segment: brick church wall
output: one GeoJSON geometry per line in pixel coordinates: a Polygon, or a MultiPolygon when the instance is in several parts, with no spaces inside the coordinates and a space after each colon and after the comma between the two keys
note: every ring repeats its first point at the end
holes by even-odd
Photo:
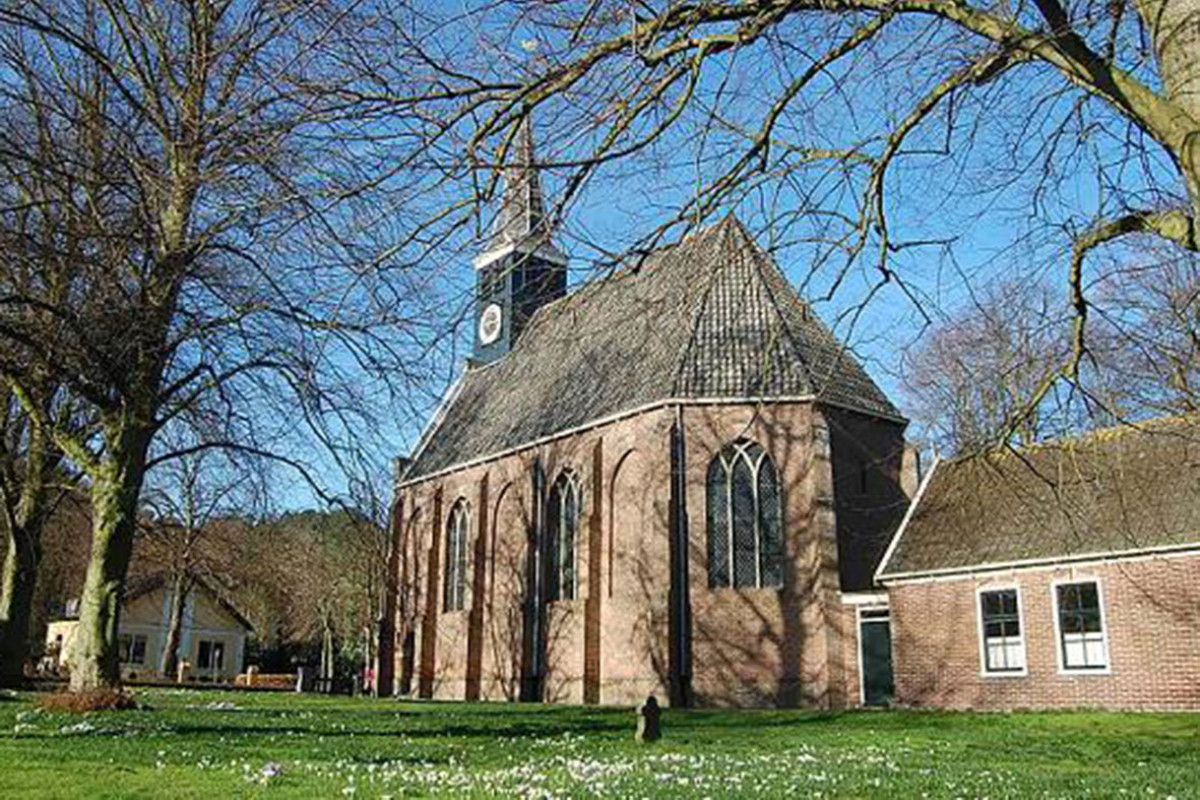
{"type": "Polygon", "coordinates": [[[905,705],[987,709],[1086,707],[1152,710],[1200,710],[1200,555],[1138,559],[894,584],[889,587],[898,702],[905,705]],[[1099,580],[1111,668],[1100,674],[1063,674],[1059,668],[1052,588],[1054,580],[1099,580]],[[1018,586],[1027,663],[1027,675],[999,676],[982,674],[976,591],[981,587],[1018,586]]]}
{"type": "Polygon", "coordinates": [[[600,703],[631,706],[654,694],[664,702],[668,696],[669,660],[668,616],[669,575],[669,485],[670,467],[669,434],[672,416],[664,410],[617,427],[606,436],[609,471],[603,566],[600,671],[600,703]]]}
{"type": "MultiPolygon", "coordinates": [[[[468,695],[468,658],[472,635],[479,639],[478,698],[487,700],[514,700],[520,695],[527,538],[532,520],[531,477],[535,457],[541,457],[548,484],[566,468],[574,473],[581,487],[582,507],[577,552],[577,597],[552,602],[549,607],[544,695],[548,702],[579,703],[587,699],[629,704],[654,691],[665,697],[666,476],[669,473],[668,421],[661,412],[633,417],[405,488],[406,516],[416,530],[405,548],[399,579],[402,594],[412,597],[407,615],[397,621],[397,641],[410,631],[417,643],[414,670],[419,673],[423,648],[432,649],[428,697],[461,700],[468,695]],[[474,634],[470,624],[471,613],[443,611],[445,530],[436,530],[431,509],[440,492],[442,509],[435,525],[443,527],[451,506],[461,496],[472,505],[471,540],[467,548],[486,562],[476,575],[473,558],[469,571],[475,577],[468,604],[477,597],[482,600],[474,634]],[[591,698],[584,698],[588,642],[585,639],[589,600],[598,619],[591,698]],[[481,547],[478,503],[473,501],[485,476],[489,486],[487,540],[481,547]],[[428,584],[427,570],[437,560],[438,574],[435,587],[428,584]],[[430,551],[436,539],[439,553],[430,551]],[[437,610],[429,612],[431,598],[437,610]]],[[[397,645],[397,675],[403,674],[403,645],[397,645]]]]}
{"type": "Polygon", "coordinates": [[[843,605],[841,624],[844,632],[843,645],[844,684],[846,688],[845,706],[849,708],[861,707],[863,703],[861,665],[858,615],[855,608],[843,605]]]}
{"type": "Polygon", "coordinates": [[[519,698],[523,609],[525,600],[524,570],[527,556],[526,533],[531,523],[531,509],[527,496],[528,472],[520,470],[524,465],[519,459],[507,464],[499,465],[489,473],[491,487],[490,532],[484,578],[482,639],[481,700],[515,700],[519,698]]]}
{"type": "Polygon", "coordinates": [[[763,406],[717,406],[686,408],[684,413],[688,447],[688,505],[691,540],[689,557],[693,624],[693,684],[698,703],[709,705],[785,706],[826,703],[830,680],[830,659],[825,616],[830,591],[836,587],[836,568],[831,514],[814,502],[814,498],[828,493],[828,461],[813,466],[813,411],[809,404],[763,406]],[[761,444],[774,460],[783,486],[784,526],[784,585],[782,589],[709,589],[707,563],[706,478],[710,460],[725,444],[742,436],[761,444]]]}
{"type": "MultiPolygon", "coordinates": [[[[520,690],[527,540],[532,518],[532,470],[539,457],[549,486],[564,469],[572,470],[582,491],[578,552],[578,597],[549,605],[544,698],[550,702],[634,704],[652,692],[666,703],[670,665],[669,610],[670,429],[676,418],[676,407],[665,406],[402,488],[402,501],[396,675],[411,674],[415,694],[445,699],[515,700],[520,690]],[[443,611],[446,520],[460,498],[471,510],[468,609],[443,611]]],[[[694,405],[681,409],[685,439],[693,684],[696,703],[711,705],[843,705],[850,694],[846,647],[853,647],[853,608],[847,624],[839,589],[834,486],[830,428],[852,423],[829,424],[809,403],[694,405]],[[709,589],[707,573],[706,478],[709,461],[722,447],[741,436],[757,440],[774,458],[783,486],[786,578],[783,590],[709,589]]]]}

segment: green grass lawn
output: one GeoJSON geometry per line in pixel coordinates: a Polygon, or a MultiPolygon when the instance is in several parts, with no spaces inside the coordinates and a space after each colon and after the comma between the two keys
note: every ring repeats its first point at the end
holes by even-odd
{"type": "Polygon", "coordinates": [[[665,711],[662,742],[651,746],[634,743],[632,711],[490,704],[439,704],[164,689],[137,692],[150,710],[67,715],[38,710],[31,694],[0,702],[0,797],[517,797],[529,798],[814,797],[1048,798],[1053,797],[1200,798],[1200,715],[1073,713],[976,714],[887,712],[826,715],[795,711],[665,711]]]}

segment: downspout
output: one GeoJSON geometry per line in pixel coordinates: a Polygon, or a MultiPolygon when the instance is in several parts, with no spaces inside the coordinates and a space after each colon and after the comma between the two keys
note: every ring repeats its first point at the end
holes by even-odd
{"type": "Polygon", "coordinates": [[[544,545],[545,487],[544,469],[540,456],[535,458],[532,473],[531,527],[527,542],[526,573],[527,596],[525,606],[525,673],[522,680],[521,699],[526,702],[539,702],[542,698],[542,681],[544,670],[544,632],[545,620],[542,552],[544,545]]]}
{"type": "Polygon", "coordinates": [[[692,680],[692,634],[689,577],[689,530],[687,510],[686,443],[684,432],[682,405],[675,405],[675,417],[670,430],[670,492],[669,513],[670,595],[669,599],[670,671],[670,703],[676,707],[690,707],[693,703],[692,680]]]}

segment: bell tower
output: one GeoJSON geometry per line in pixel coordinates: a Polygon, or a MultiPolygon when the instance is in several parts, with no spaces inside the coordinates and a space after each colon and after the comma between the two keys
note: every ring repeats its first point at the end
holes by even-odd
{"type": "Polygon", "coordinates": [[[489,363],[505,355],[515,344],[528,321],[539,307],[565,295],[567,257],[552,241],[553,226],[546,214],[535,157],[530,118],[526,116],[510,149],[509,164],[505,169],[502,201],[482,251],[473,261],[477,276],[474,358],[478,362],[489,363]]]}

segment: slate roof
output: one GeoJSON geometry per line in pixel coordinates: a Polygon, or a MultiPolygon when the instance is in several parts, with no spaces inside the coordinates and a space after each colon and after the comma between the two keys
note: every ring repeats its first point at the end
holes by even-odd
{"type": "Polygon", "coordinates": [[[1200,415],[1159,420],[1102,430],[1080,438],[1037,446],[1026,450],[999,452],[941,462],[935,467],[880,574],[880,578],[1025,561],[1055,561],[1081,556],[1200,544],[1200,415]]]}
{"type": "Polygon", "coordinates": [[[902,419],[897,410],[851,354],[792,289],[783,274],[736,219],[731,217],[649,257],[641,267],[592,282],[537,311],[511,352],[491,365],[469,367],[427,434],[402,479],[407,482],[641,406],[672,399],[764,399],[810,397],[878,416],[902,419]]]}

